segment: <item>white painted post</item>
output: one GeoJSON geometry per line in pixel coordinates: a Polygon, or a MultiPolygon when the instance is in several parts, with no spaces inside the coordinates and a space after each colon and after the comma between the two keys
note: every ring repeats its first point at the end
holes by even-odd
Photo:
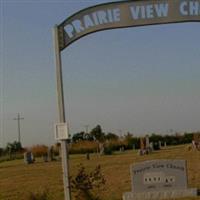
{"type": "MultiPolygon", "coordinates": [[[[59,113],[59,121],[60,123],[64,123],[66,122],[65,115],[64,96],[63,87],[62,70],[62,67],[61,56],[59,48],[59,41],[58,28],[56,25],[53,30],[54,39],[55,57],[56,70],[57,90],[58,105],[59,113]]],[[[61,140],[61,144],[62,160],[63,174],[64,190],[65,200],[71,200],[70,182],[69,177],[69,160],[67,140],[61,140]]]]}

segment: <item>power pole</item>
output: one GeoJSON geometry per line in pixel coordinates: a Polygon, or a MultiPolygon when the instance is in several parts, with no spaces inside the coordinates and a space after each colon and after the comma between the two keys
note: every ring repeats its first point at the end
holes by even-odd
{"type": "Polygon", "coordinates": [[[18,113],[17,116],[18,117],[13,119],[13,120],[17,120],[18,128],[18,142],[21,143],[21,130],[20,127],[21,129],[20,125],[20,121],[25,119],[21,117],[20,118],[20,113],[18,113]]]}
{"type": "Polygon", "coordinates": [[[88,133],[89,127],[89,125],[84,125],[85,129],[86,132],[84,133],[88,134],[89,132],[88,133]]]}

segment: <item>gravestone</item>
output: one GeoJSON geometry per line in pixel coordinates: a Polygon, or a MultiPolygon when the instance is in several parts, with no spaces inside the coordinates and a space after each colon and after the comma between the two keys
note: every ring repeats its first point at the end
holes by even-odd
{"type": "Polygon", "coordinates": [[[150,144],[149,137],[150,136],[146,135],[145,140],[146,145],[146,149],[149,149],[150,148],[150,144]]]}
{"type": "Polygon", "coordinates": [[[144,138],[140,138],[140,148],[138,154],[142,156],[143,155],[145,154],[145,149],[146,145],[145,140],[144,138]]]}
{"type": "Polygon", "coordinates": [[[140,150],[145,150],[146,142],[145,144],[145,139],[144,138],[140,138],[140,150]]]}
{"type": "Polygon", "coordinates": [[[89,160],[90,160],[90,153],[86,153],[86,159],[89,160]]]}
{"type": "Polygon", "coordinates": [[[124,146],[120,147],[120,152],[124,152],[125,150],[124,146]]]}
{"type": "Polygon", "coordinates": [[[200,133],[195,133],[193,136],[193,143],[192,141],[193,146],[195,149],[200,150],[200,133]]]}
{"type": "Polygon", "coordinates": [[[48,147],[47,155],[48,154],[47,156],[48,158],[48,161],[54,161],[55,160],[54,157],[53,147],[51,146],[52,147],[48,147]]]}
{"type": "Polygon", "coordinates": [[[142,163],[136,164],[133,166],[131,166],[131,170],[132,190],[131,192],[127,192],[123,194],[123,200],[151,200],[168,199],[185,197],[192,196],[197,196],[197,189],[194,188],[190,189],[187,188],[187,172],[186,161],[182,160],[154,160],[150,161],[146,161],[142,163]]]}
{"type": "Polygon", "coordinates": [[[150,142],[150,148],[153,152],[154,149],[154,145],[153,142],[150,142]]]}
{"type": "Polygon", "coordinates": [[[48,152],[44,153],[42,157],[43,157],[43,161],[46,162],[48,162],[48,153],[46,153],[48,152]]]}
{"type": "Polygon", "coordinates": [[[140,138],[140,146],[139,155],[145,155],[151,153],[153,150],[154,149],[150,147],[150,144],[149,137],[147,134],[145,138],[140,138]]]}
{"type": "Polygon", "coordinates": [[[28,151],[29,152],[25,152],[24,155],[24,163],[29,164],[34,163],[34,158],[32,152],[28,151]]]}
{"type": "Polygon", "coordinates": [[[157,142],[159,143],[159,149],[163,148],[162,147],[162,142],[161,141],[157,142]]]}
{"type": "Polygon", "coordinates": [[[105,149],[105,147],[103,143],[99,143],[99,153],[100,155],[104,155],[105,149]]]}

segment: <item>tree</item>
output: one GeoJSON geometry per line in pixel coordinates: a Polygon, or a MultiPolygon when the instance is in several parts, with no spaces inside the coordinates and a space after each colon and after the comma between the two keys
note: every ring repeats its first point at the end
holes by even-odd
{"type": "Polygon", "coordinates": [[[76,142],[84,140],[84,132],[82,132],[74,134],[72,138],[73,142],[76,142]]]}
{"type": "Polygon", "coordinates": [[[149,138],[150,142],[158,143],[159,141],[163,142],[164,140],[163,136],[153,133],[149,138]]]}
{"type": "Polygon", "coordinates": [[[6,151],[10,153],[14,152],[18,152],[18,151],[22,150],[22,146],[20,142],[15,141],[12,143],[8,143],[6,147],[6,151]]]}
{"type": "Polygon", "coordinates": [[[84,132],[79,132],[81,133],[77,133],[73,135],[72,140],[74,142],[76,142],[86,140],[90,141],[94,140],[91,134],[86,133],[84,132]]]}
{"type": "Polygon", "coordinates": [[[88,133],[85,133],[84,136],[84,140],[93,141],[94,139],[92,135],[88,133]]]}
{"type": "Polygon", "coordinates": [[[109,134],[105,135],[105,139],[108,140],[118,140],[119,138],[120,137],[113,133],[107,133],[109,134]]]}
{"type": "Polygon", "coordinates": [[[193,133],[185,133],[184,136],[184,142],[185,144],[192,143],[193,137],[193,133]]]}
{"type": "Polygon", "coordinates": [[[128,149],[132,149],[133,147],[133,146],[137,149],[141,148],[140,147],[140,138],[134,137],[133,134],[132,134],[128,132],[124,137],[125,137],[125,140],[127,144],[128,149]]]}
{"type": "Polygon", "coordinates": [[[96,140],[100,141],[104,141],[105,139],[105,135],[102,131],[102,129],[100,125],[97,125],[96,127],[92,129],[90,134],[91,134],[92,137],[96,140]]]}

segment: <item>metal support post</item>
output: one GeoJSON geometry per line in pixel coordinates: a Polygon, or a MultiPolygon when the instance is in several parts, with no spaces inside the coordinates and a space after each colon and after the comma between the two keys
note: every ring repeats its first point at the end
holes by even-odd
{"type": "MultiPolygon", "coordinates": [[[[66,121],[65,116],[64,97],[63,86],[62,71],[61,54],[59,48],[59,43],[58,28],[59,27],[55,26],[53,31],[54,35],[54,39],[55,57],[56,70],[57,90],[58,105],[59,113],[59,122],[61,123],[65,123],[66,121]]],[[[71,200],[70,182],[69,177],[69,162],[68,147],[67,140],[61,140],[61,144],[62,160],[63,175],[64,189],[65,200],[71,200]]]]}

